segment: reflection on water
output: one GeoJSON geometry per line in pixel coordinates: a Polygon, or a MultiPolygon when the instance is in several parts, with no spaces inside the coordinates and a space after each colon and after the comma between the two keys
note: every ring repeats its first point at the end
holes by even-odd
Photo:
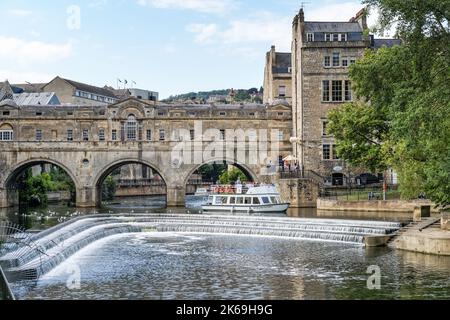
{"type": "Polygon", "coordinates": [[[417,299],[450,299],[450,257],[442,259],[438,266],[434,263],[424,269],[419,260],[407,253],[394,251],[386,248],[366,250],[362,247],[343,244],[241,236],[145,233],[121,235],[102,240],[84,249],[36,282],[15,283],[13,288],[18,298],[25,299],[417,299]],[[382,271],[381,290],[367,290],[367,268],[371,265],[378,265],[382,271]],[[81,271],[81,288],[77,290],[68,290],[66,285],[74,266],[78,266],[81,271]]]}
{"type": "MultiPolygon", "coordinates": [[[[82,250],[38,281],[16,283],[12,286],[18,298],[27,299],[246,299],[450,299],[450,257],[441,257],[381,248],[364,248],[347,244],[318,242],[264,237],[213,235],[143,233],[120,235],[101,240],[82,250]],[[381,290],[367,290],[367,268],[375,264],[381,268],[381,290]],[[81,269],[81,290],[68,290],[66,285],[75,265],[81,269]]],[[[60,205],[52,205],[47,208],[21,211],[14,209],[0,210],[0,220],[10,220],[29,229],[44,229],[80,214],[95,213],[91,210],[82,210],[60,205]]],[[[187,208],[165,209],[165,197],[144,197],[119,199],[96,211],[100,213],[144,213],[161,212],[198,213],[203,198],[191,196],[187,198],[187,208]]],[[[296,217],[320,217],[315,209],[294,209],[287,214],[296,217]]],[[[329,211],[324,218],[330,218],[329,211]]]]}

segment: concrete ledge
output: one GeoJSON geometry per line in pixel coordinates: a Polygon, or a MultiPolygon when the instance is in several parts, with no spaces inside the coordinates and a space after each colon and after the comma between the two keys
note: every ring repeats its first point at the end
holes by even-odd
{"type": "Polygon", "coordinates": [[[364,238],[364,242],[366,247],[378,247],[387,245],[387,243],[389,240],[393,235],[377,235],[373,236],[365,236],[364,238]]]}
{"type": "Polygon", "coordinates": [[[350,201],[334,200],[319,198],[317,201],[317,209],[320,210],[347,211],[365,211],[369,212],[373,211],[380,212],[396,212],[413,213],[416,207],[425,206],[430,206],[431,202],[417,201],[393,200],[384,201],[380,200],[368,201],[350,201]]]}
{"type": "Polygon", "coordinates": [[[395,239],[393,246],[398,249],[417,252],[431,254],[450,256],[450,232],[442,230],[423,230],[422,232],[416,231],[407,233],[402,235],[395,239]]]}

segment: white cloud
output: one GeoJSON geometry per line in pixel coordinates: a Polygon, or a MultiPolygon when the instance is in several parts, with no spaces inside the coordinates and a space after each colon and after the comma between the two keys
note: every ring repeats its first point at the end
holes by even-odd
{"type": "Polygon", "coordinates": [[[45,83],[51,81],[55,76],[53,75],[42,73],[30,71],[22,72],[7,70],[0,70],[0,81],[4,81],[7,80],[11,83],[23,83],[27,82],[36,83],[45,83]]]}
{"type": "Polygon", "coordinates": [[[258,12],[247,19],[235,20],[231,21],[227,27],[220,30],[216,24],[193,24],[188,26],[186,30],[196,34],[195,41],[202,44],[213,43],[221,43],[227,45],[236,45],[262,43],[267,43],[268,46],[275,45],[281,50],[290,50],[291,37],[291,17],[280,17],[268,12],[258,12]]]}
{"type": "Polygon", "coordinates": [[[213,42],[215,37],[217,37],[218,29],[216,24],[191,24],[186,27],[186,31],[196,34],[195,38],[195,42],[203,44],[213,42]]]}
{"type": "Polygon", "coordinates": [[[156,8],[167,9],[172,9],[191,10],[200,12],[204,13],[208,13],[223,14],[237,7],[237,3],[233,0],[137,0],[137,4],[141,6],[151,6],[156,8]]]}
{"type": "Polygon", "coordinates": [[[0,59],[16,61],[21,64],[27,64],[35,62],[45,62],[64,59],[70,56],[73,50],[72,42],[69,41],[63,44],[59,44],[47,43],[39,41],[27,41],[22,39],[11,37],[0,36],[0,43],[2,44],[0,47],[0,59]]]}

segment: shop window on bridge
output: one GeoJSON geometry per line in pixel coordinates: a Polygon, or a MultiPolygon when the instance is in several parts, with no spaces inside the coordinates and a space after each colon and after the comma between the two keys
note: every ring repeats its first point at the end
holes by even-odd
{"type": "Polygon", "coordinates": [[[125,123],[126,136],[127,140],[129,140],[133,141],[137,140],[137,123],[136,119],[134,115],[130,115],[127,120],[126,125],[125,123]]]}
{"type": "Polygon", "coordinates": [[[0,127],[0,141],[12,141],[13,139],[14,134],[13,133],[13,128],[9,124],[5,124],[1,126],[0,127]]]}

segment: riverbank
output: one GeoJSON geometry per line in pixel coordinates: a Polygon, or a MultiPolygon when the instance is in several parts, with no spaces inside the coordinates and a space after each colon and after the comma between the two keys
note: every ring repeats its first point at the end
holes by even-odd
{"type": "Polygon", "coordinates": [[[397,249],[422,253],[446,256],[450,256],[450,231],[441,229],[438,227],[433,227],[422,230],[414,227],[396,237],[390,246],[397,249]]]}
{"type": "Polygon", "coordinates": [[[392,213],[395,215],[401,215],[406,213],[412,215],[416,207],[420,207],[429,206],[431,213],[440,213],[438,208],[437,210],[431,201],[427,200],[413,200],[409,201],[405,200],[389,200],[385,201],[381,200],[373,200],[369,201],[365,200],[355,201],[337,200],[331,199],[317,198],[317,209],[324,211],[330,210],[333,211],[342,211],[346,212],[350,211],[367,212],[387,212],[392,213]]]}

